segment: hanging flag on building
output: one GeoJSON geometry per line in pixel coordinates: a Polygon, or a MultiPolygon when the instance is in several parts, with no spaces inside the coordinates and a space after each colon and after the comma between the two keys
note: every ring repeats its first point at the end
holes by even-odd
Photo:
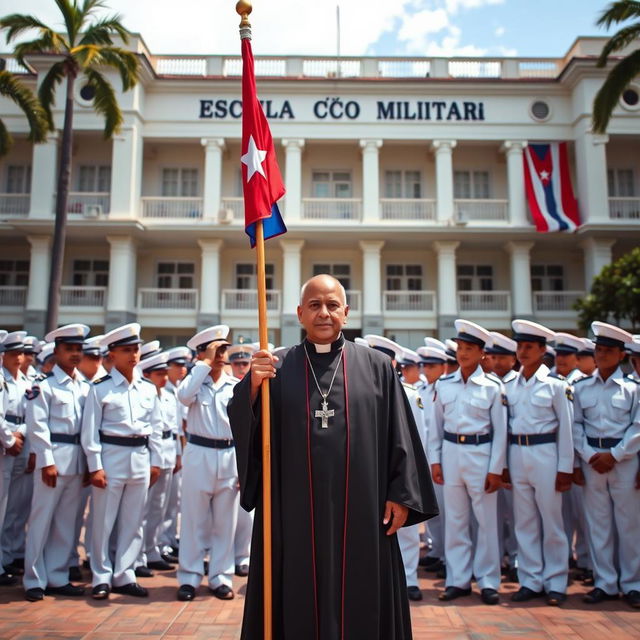
{"type": "Polygon", "coordinates": [[[574,231],[580,224],[577,200],[575,198],[571,181],[566,142],[545,144],[529,144],[524,153],[524,173],[526,193],[530,211],[538,232],[574,231]]]}
{"type": "Polygon", "coordinates": [[[245,214],[245,230],[251,241],[252,248],[256,242],[256,221],[263,220],[264,240],[286,233],[287,230],[276,203],[286,193],[278,165],[269,125],[257,97],[254,69],[254,62],[250,39],[245,37],[242,41],[243,73],[242,78],[242,153],[241,157],[245,214]]]}

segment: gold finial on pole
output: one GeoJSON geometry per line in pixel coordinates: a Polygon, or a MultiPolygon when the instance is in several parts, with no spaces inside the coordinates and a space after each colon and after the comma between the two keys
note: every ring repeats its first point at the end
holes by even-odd
{"type": "Polygon", "coordinates": [[[239,0],[236,5],[236,11],[241,17],[240,28],[252,28],[248,18],[249,15],[252,11],[252,3],[248,0],[239,0]]]}

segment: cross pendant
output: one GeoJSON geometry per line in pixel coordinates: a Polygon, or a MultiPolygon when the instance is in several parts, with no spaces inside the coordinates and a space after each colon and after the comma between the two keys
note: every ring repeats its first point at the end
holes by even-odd
{"type": "Polygon", "coordinates": [[[328,420],[330,417],[334,417],[336,411],[332,410],[328,410],[328,404],[326,400],[323,400],[322,405],[322,410],[315,410],[315,418],[321,418],[322,422],[321,424],[321,428],[326,429],[328,428],[328,420]]]}

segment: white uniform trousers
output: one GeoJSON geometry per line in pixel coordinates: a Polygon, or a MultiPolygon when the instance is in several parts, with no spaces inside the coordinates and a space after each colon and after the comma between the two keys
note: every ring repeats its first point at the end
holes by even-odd
{"type": "Polygon", "coordinates": [[[484,489],[489,466],[491,444],[463,445],[444,441],[441,458],[444,479],[445,527],[445,553],[447,569],[446,585],[465,589],[470,587],[472,573],[475,577],[479,588],[499,589],[501,576],[497,520],[497,492],[488,495],[484,489]],[[473,514],[478,524],[477,539],[474,546],[471,523],[473,514]]]}
{"type": "Polygon", "coordinates": [[[25,555],[26,526],[29,516],[33,491],[33,473],[25,473],[27,466],[30,450],[27,439],[20,455],[15,457],[13,466],[5,517],[2,533],[2,545],[4,550],[3,561],[7,564],[17,559],[24,559],[25,555]]]}
{"type": "Polygon", "coordinates": [[[589,532],[590,549],[596,587],[612,595],[618,593],[619,589],[625,594],[633,590],[640,590],[640,553],[637,548],[640,537],[640,491],[635,489],[635,479],[638,468],[638,456],[626,460],[616,463],[612,471],[606,474],[599,474],[589,465],[583,462],[583,467],[586,483],[584,490],[585,509],[589,532]],[[616,559],[616,547],[619,553],[616,559]]]}
{"type": "Polygon", "coordinates": [[[68,574],[74,541],[75,516],[82,487],[82,478],[79,474],[69,475],[58,475],[55,488],[47,486],[42,480],[41,473],[37,471],[34,480],[34,490],[26,538],[25,567],[23,582],[25,589],[65,586],[69,581],[68,574]]]}
{"type": "Polygon", "coordinates": [[[414,586],[419,587],[417,574],[419,558],[420,544],[420,536],[419,525],[411,525],[413,526],[403,527],[398,530],[397,535],[403,561],[407,587],[414,586]]]}
{"type": "Polygon", "coordinates": [[[80,566],[79,546],[84,545],[85,557],[89,558],[90,524],[91,511],[86,509],[90,504],[91,486],[82,487],[76,511],[76,519],[74,531],[74,542],[71,559],[71,566],[80,566]],[[84,538],[81,537],[83,524],[85,527],[85,533],[84,538]]]}
{"type": "Polygon", "coordinates": [[[9,564],[9,560],[8,555],[4,549],[2,542],[2,538],[1,534],[4,524],[12,475],[12,469],[14,464],[15,458],[0,449],[0,575],[3,571],[2,566],[9,564]]]}
{"type": "Polygon", "coordinates": [[[235,564],[239,566],[249,564],[252,533],[253,529],[254,515],[254,511],[248,512],[239,506],[234,541],[235,564]]]}
{"type": "Polygon", "coordinates": [[[583,488],[573,484],[571,488],[568,492],[563,493],[563,516],[565,532],[568,540],[570,557],[574,556],[578,567],[590,569],[591,565],[586,530],[586,518],[584,508],[584,503],[583,488]]]}
{"type": "Polygon", "coordinates": [[[528,446],[510,445],[509,456],[509,466],[512,483],[516,538],[518,543],[518,574],[520,585],[535,591],[553,591],[565,594],[567,588],[569,547],[563,524],[562,511],[562,494],[555,490],[557,467],[557,454],[555,442],[528,446]]]}
{"type": "Polygon", "coordinates": [[[508,556],[510,568],[517,567],[517,541],[515,535],[514,517],[513,508],[513,491],[506,489],[500,489],[498,493],[498,523],[500,538],[500,556],[502,560],[506,554],[508,556]]]}
{"type": "Polygon", "coordinates": [[[173,475],[165,518],[161,529],[160,538],[160,542],[162,549],[165,553],[170,551],[169,547],[178,547],[178,519],[180,510],[180,506],[182,479],[182,469],[173,475]]]}
{"type": "Polygon", "coordinates": [[[234,534],[239,504],[238,480],[236,476],[219,478],[218,459],[218,450],[190,444],[186,447],[183,457],[183,479],[181,501],[181,522],[178,579],[180,585],[187,584],[197,588],[202,581],[205,555],[209,550],[209,561],[208,584],[213,589],[223,585],[231,587],[234,570],[234,534]]]}
{"type": "Polygon", "coordinates": [[[146,565],[149,561],[153,562],[162,561],[159,543],[159,535],[165,519],[171,487],[173,472],[173,468],[161,469],[159,478],[153,486],[149,488],[145,509],[143,528],[143,546],[141,564],[146,565]]]}
{"type": "Polygon", "coordinates": [[[445,557],[444,544],[445,518],[445,510],[444,489],[443,485],[433,484],[439,510],[439,515],[429,520],[426,524],[426,529],[431,540],[431,548],[426,555],[432,558],[437,558],[444,561],[445,557]]]}

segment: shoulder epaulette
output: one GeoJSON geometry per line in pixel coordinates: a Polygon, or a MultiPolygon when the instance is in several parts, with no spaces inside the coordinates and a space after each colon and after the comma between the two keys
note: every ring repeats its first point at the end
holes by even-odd
{"type": "Polygon", "coordinates": [[[442,377],[441,377],[436,381],[443,381],[451,379],[454,377],[453,374],[450,374],[450,375],[442,377]]]}
{"type": "Polygon", "coordinates": [[[499,386],[503,383],[502,382],[495,374],[491,373],[488,373],[484,375],[488,380],[499,386]]]}
{"type": "Polygon", "coordinates": [[[111,375],[109,374],[106,375],[94,381],[93,384],[96,385],[101,383],[109,379],[111,379],[111,375]]]}
{"type": "Polygon", "coordinates": [[[47,373],[42,373],[38,374],[34,380],[34,382],[40,382],[44,380],[53,376],[53,374],[51,371],[47,373]]]}
{"type": "Polygon", "coordinates": [[[575,385],[584,381],[592,378],[592,376],[586,375],[582,377],[575,380],[574,379],[573,385],[575,385]]]}
{"type": "Polygon", "coordinates": [[[153,385],[154,383],[150,380],[147,378],[143,377],[140,379],[148,383],[153,385]]]}
{"type": "Polygon", "coordinates": [[[408,389],[412,390],[416,390],[415,386],[405,381],[401,381],[402,386],[408,389]]]}
{"type": "Polygon", "coordinates": [[[627,381],[629,381],[634,383],[640,385],[640,380],[629,374],[625,377],[626,382],[627,381]]]}
{"type": "Polygon", "coordinates": [[[567,381],[566,377],[562,376],[561,374],[555,373],[549,373],[548,377],[554,378],[563,381],[567,381]]]}

